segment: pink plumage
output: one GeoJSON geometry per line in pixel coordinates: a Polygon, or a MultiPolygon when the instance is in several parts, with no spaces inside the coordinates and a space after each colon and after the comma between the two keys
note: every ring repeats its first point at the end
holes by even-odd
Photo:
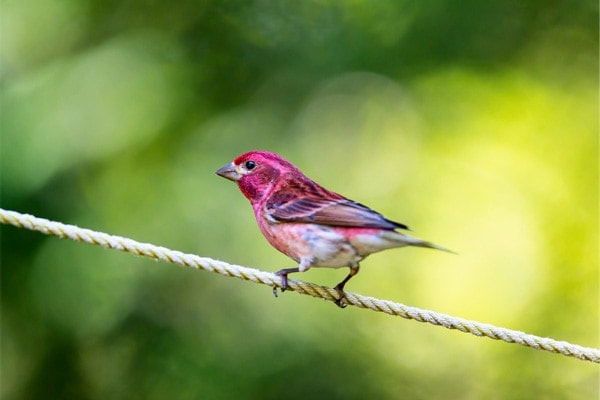
{"type": "Polygon", "coordinates": [[[370,254],[390,248],[409,246],[425,247],[448,251],[443,247],[400,233],[395,229],[409,229],[406,225],[389,220],[379,213],[363,205],[322,187],[306,176],[294,165],[277,154],[264,151],[251,151],[240,156],[216,172],[220,176],[236,182],[244,195],[251,203],[260,230],[272,246],[300,264],[297,268],[283,269],[277,272],[281,279],[282,292],[287,288],[287,274],[295,272],[303,272],[312,267],[327,267],[331,268],[350,267],[350,273],[335,288],[339,295],[336,305],[344,307],[344,286],[359,270],[359,262],[370,254]]]}

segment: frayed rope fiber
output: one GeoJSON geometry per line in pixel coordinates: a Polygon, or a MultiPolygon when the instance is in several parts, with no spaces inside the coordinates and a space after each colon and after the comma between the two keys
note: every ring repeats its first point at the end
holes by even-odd
{"type": "MultiPolygon", "coordinates": [[[[273,273],[231,264],[146,243],[141,243],[131,239],[94,231],[0,208],[0,222],[18,227],[41,232],[47,235],[52,235],[73,240],[102,246],[106,248],[113,249],[197,269],[205,270],[232,277],[263,284],[276,288],[281,286],[280,278],[273,273]]],[[[457,330],[477,336],[481,336],[542,350],[600,364],[600,350],[542,337],[478,322],[408,306],[393,302],[347,292],[346,296],[347,304],[409,319],[457,330]]],[[[337,294],[334,289],[296,280],[289,279],[287,290],[331,301],[337,300],[337,294]]]]}

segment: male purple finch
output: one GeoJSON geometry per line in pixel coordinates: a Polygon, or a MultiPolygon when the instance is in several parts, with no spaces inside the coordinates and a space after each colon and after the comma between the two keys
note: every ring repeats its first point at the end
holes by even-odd
{"type": "Polygon", "coordinates": [[[372,253],[396,247],[413,246],[449,251],[441,246],[397,232],[396,229],[409,229],[406,225],[391,220],[363,205],[324,188],[306,176],[294,165],[277,154],[264,151],[252,151],[241,155],[232,162],[216,171],[218,175],[237,183],[244,196],[250,201],[260,230],[272,246],[299,263],[297,268],[282,269],[276,273],[281,279],[281,290],[286,291],[288,273],[308,271],[311,267],[327,267],[331,268],[350,267],[350,273],[334,287],[339,296],[336,305],[344,307],[344,286],[359,270],[359,262],[372,253]]]}

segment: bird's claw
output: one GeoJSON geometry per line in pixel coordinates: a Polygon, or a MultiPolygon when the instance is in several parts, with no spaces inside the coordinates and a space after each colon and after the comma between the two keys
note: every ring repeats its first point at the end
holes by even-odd
{"type": "Polygon", "coordinates": [[[346,299],[345,297],[341,297],[334,301],[334,303],[340,308],[346,308],[348,304],[346,299]]]}
{"type": "Polygon", "coordinates": [[[340,308],[346,308],[348,304],[345,292],[344,293],[343,289],[336,286],[335,289],[338,294],[339,297],[333,302],[340,308]]]}
{"type": "MultiPolygon", "coordinates": [[[[281,280],[280,288],[282,293],[286,290],[288,285],[287,273],[285,270],[281,270],[276,272],[275,271],[275,275],[279,276],[281,280]]],[[[275,297],[278,297],[278,290],[277,292],[278,287],[277,286],[273,286],[273,293],[275,297]]]]}

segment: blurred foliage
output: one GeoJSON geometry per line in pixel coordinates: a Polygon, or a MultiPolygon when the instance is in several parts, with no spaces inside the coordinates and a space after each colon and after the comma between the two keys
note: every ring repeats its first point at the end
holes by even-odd
{"type": "MultiPolygon", "coordinates": [[[[294,263],[270,248],[259,234],[248,204],[234,186],[212,173],[244,150],[267,149],[281,153],[321,183],[411,226],[417,235],[457,250],[459,256],[415,249],[386,252],[370,257],[349,290],[585,345],[598,347],[598,3],[593,1],[323,2],[108,0],[8,0],[1,3],[1,206],[261,269],[276,270],[294,263]]],[[[577,399],[598,397],[598,369],[596,365],[359,310],[340,310],[329,304],[287,293],[274,300],[269,289],[4,226],[1,227],[1,398],[12,399],[362,398],[577,399]]],[[[325,284],[335,284],[346,271],[312,270],[299,278],[325,284]]]]}

